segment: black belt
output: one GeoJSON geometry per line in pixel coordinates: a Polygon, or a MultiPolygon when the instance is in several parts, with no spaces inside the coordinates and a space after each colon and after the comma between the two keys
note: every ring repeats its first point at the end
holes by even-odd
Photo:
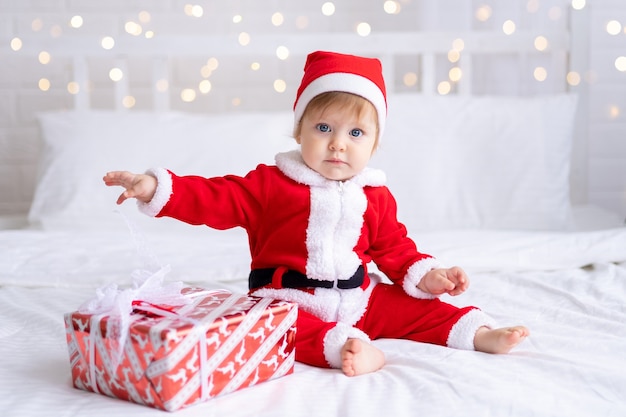
{"type": "MultiPolygon", "coordinates": [[[[305,275],[299,272],[292,270],[286,269],[279,278],[281,287],[284,288],[305,288],[309,287],[322,288],[334,288],[334,281],[323,281],[309,278],[305,275]]],[[[249,286],[251,290],[269,285],[273,282],[274,275],[278,268],[263,268],[252,270],[249,275],[249,286]]],[[[346,280],[337,280],[337,288],[344,289],[351,289],[359,287],[363,284],[365,272],[364,268],[361,264],[353,276],[346,280]]]]}

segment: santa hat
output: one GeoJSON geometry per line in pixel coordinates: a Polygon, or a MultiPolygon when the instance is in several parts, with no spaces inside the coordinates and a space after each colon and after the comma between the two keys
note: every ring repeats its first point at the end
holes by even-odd
{"type": "Polygon", "coordinates": [[[373,104],[378,114],[379,132],[379,138],[384,130],[387,113],[386,92],[382,71],[382,65],[378,59],[323,51],[317,51],[308,55],[301,84],[297,92],[294,108],[295,123],[298,124],[308,104],[313,98],[322,93],[335,91],[351,93],[363,97],[373,104]]]}

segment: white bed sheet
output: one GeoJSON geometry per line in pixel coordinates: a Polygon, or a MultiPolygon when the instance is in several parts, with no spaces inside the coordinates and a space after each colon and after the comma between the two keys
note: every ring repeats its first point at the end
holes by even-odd
{"type": "MultiPolygon", "coordinates": [[[[178,412],[179,416],[277,416],[281,415],[410,416],[626,416],[626,302],[626,227],[590,231],[539,233],[535,232],[475,231],[426,233],[415,236],[422,249],[469,270],[472,282],[469,291],[457,298],[443,297],[453,304],[479,306],[504,325],[522,323],[530,326],[531,336],[509,355],[490,355],[398,340],[380,340],[373,342],[386,352],[387,365],[376,373],[349,379],[337,371],[297,364],[293,375],[245,389],[178,412]]],[[[140,268],[143,262],[129,233],[122,228],[114,231],[68,231],[12,230],[0,232],[0,415],[5,416],[100,416],[121,415],[148,416],[165,415],[160,411],[72,388],[70,371],[62,316],[92,296],[95,288],[108,282],[128,282],[133,269],[140,268]]],[[[188,226],[161,231],[144,229],[147,245],[162,262],[173,266],[168,279],[245,292],[249,258],[245,235],[238,231],[218,232],[188,226]]]]}

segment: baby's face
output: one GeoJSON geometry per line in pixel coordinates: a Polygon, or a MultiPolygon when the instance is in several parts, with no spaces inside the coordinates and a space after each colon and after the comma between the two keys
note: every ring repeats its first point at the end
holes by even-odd
{"type": "Polygon", "coordinates": [[[323,110],[308,112],[302,117],[300,134],[296,139],[301,146],[302,156],[306,165],[328,179],[343,181],[351,178],[359,173],[367,166],[375,148],[377,131],[376,114],[373,105],[368,106],[359,114],[337,105],[331,105],[323,110]]]}

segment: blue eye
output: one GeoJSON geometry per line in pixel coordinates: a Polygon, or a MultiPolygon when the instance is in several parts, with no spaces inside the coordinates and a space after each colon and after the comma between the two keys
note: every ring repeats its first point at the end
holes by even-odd
{"type": "Polygon", "coordinates": [[[330,126],[324,123],[321,123],[316,126],[319,131],[325,133],[330,132],[330,126]]]}
{"type": "Polygon", "coordinates": [[[361,129],[359,129],[355,128],[350,131],[350,135],[353,137],[360,137],[363,133],[361,129]]]}

